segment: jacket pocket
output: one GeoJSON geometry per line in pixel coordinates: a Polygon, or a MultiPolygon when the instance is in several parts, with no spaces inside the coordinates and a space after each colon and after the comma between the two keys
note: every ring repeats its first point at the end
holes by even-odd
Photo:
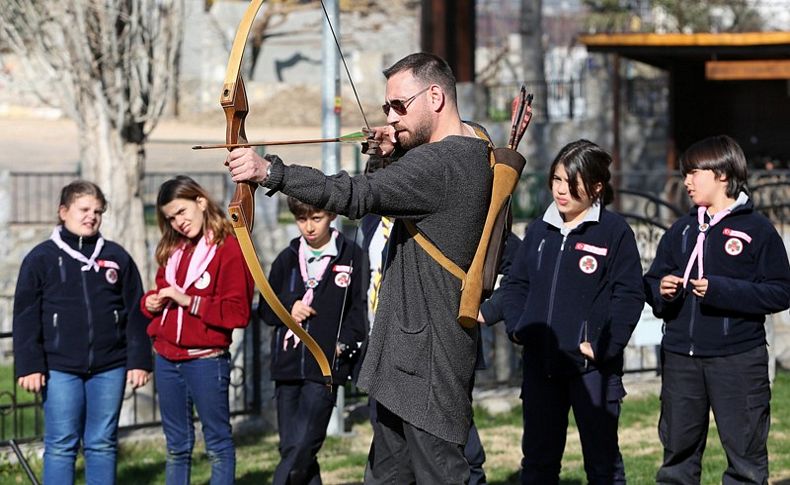
{"type": "Polygon", "coordinates": [[[423,378],[427,378],[430,371],[431,353],[431,332],[427,330],[425,325],[419,331],[406,331],[399,327],[394,336],[396,341],[390,348],[398,350],[393,351],[394,366],[396,369],[406,374],[423,378]]]}
{"type": "Polygon", "coordinates": [[[66,283],[66,269],[64,265],[63,264],[63,260],[62,256],[58,256],[58,262],[60,279],[61,283],[66,283]]]}
{"type": "Polygon", "coordinates": [[[117,310],[113,310],[113,319],[115,327],[116,337],[118,341],[125,340],[126,320],[127,318],[125,313],[116,309],[117,310]]]}
{"type": "Polygon", "coordinates": [[[743,456],[753,456],[763,450],[769,434],[770,424],[770,404],[771,392],[770,388],[767,384],[755,390],[746,396],[746,406],[741,438],[744,445],[743,456]]]}
{"type": "Polygon", "coordinates": [[[588,341],[589,336],[588,333],[588,324],[587,320],[583,320],[585,321],[582,321],[579,327],[578,333],[578,337],[577,341],[580,345],[583,342],[588,341]]]}
{"type": "Polygon", "coordinates": [[[537,268],[538,272],[541,268],[542,264],[543,249],[545,244],[545,239],[544,237],[539,244],[537,251],[537,268]]]}
{"type": "Polygon", "coordinates": [[[53,346],[55,349],[59,348],[60,332],[58,326],[58,313],[54,313],[52,318],[53,336],[54,334],[53,342],[53,346]]]}

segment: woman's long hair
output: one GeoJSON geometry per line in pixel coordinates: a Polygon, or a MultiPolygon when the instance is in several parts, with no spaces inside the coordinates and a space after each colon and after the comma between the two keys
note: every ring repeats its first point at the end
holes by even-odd
{"type": "Polygon", "coordinates": [[[198,183],[188,176],[178,176],[163,183],[160,188],[157,198],[157,220],[162,236],[157,246],[155,254],[157,263],[161,266],[165,266],[169,257],[175,250],[186,242],[186,237],[176,231],[171,225],[162,211],[162,207],[176,199],[184,199],[196,201],[199,197],[206,200],[202,231],[203,236],[211,233],[213,237],[211,242],[220,246],[228,236],[233,234],[232,226],[225,216],[224,212],[220,207],[198,183]]]}

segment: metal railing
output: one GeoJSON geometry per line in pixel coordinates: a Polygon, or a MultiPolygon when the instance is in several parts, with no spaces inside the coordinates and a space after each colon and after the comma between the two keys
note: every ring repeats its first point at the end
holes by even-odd
{"type": "MultiPolygon", "coordinates": [[[[78,172],[11,172],[10,177],[12,201],[12,207],[10,223],[27,225],[44,224],[54,223],[57,219],[57,209],[59,205],[60,192],[63,186],[78,178],[78,172]]],[[[187,174],[194,179],[220,202],[228,199],[229,178],[225,172],[192,172],[187,174]]],[[[141,184],[142,198],[148,215],[152,214],[154,209],[159,186],[168,179],[184,173],[175,172],[147,172],[144,176],[141,184]]]]}
{"type": "MultiPolygon", "coordinates": [[[[231,353],[231,375],[229,393],[231,416],[241,415],[260,414],[262,409],[261,391],[262,385],[262,347],[267,344],[263,340],[255,310],[253,316],[248,327],[244,330],[242,339],[232,347],[236,349],[231,353]]],[[[7,446],[12,439],[22,443],[43,437],[43,413],[40,395],[27,393],[18,387],[12,371],[7,373],[7,381],[0,383],[0,442],[0,446],[7,446]]],[[[128,392],[124,395],[121,430],[129,430],[161,425],[158,404],[158,394],[155,378],[148,387],[128,392]]],[[[0,341],[13,338],[11,332],[0,333],[0,341]]]]}
{"type": "MultiPolygon", "coordinates": [[[[533,105],[533,119],[537,121],[564,121],[585,118],[587,115],[584,80],[571,79],[569,80],[554,80],[543,83],[532,81],[525,82],[528,92],[533,93],[536,99],[533,105]]],[[[486,86],[486,112],[490,121],[506,121],[511,119],[511,104],[514,97],[518,93],[521,83],[511,83],[486,86]]]]}

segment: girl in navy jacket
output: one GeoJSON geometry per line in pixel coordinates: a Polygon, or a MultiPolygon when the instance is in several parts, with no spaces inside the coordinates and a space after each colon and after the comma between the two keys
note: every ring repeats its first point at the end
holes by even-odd
{"type": "Polygon", "coordinates": [[[506,282],[501,289],[506,325],[512,340],[524,346],[522,395],[524,425],[522,471],[522,484],[558,484],[567,430],[569,408],[573,409],[581,439],[586,474],[590,484],[625,483],[625,472],[618,445],[617,432],[621,400],[625,395],[622,382],[623,351],[638,320],[644,304],[640,260],[633,232],[623,218],[603,208],[613,199],[609,168],[611,156],[592,142],[579,140],[564,147],[550,166],[549,185],[554,200],[541,220],[530,223],[506,282]]]}
{"type": "Polygon", "coordinates": [[[790,304],[790,269],[786,251],[781,238],[769,220],[755,211],[746,190],[747,171],[744,153],[732,137],[716,136],[695,143],[683,155],[680,162],[686,189],[695,205],[690,214],[677,221],[661,239],[654,262],[644,278],[649,302],[655,315],[664,320],[662,372],[662,408],[658,433],[664,448],[664,461],[657,475],[657,483],[699,484],[702,457],[712,408],[728,463],[721,483],[768,483],[767,439],[770,425],[770,393],[764,323],[767,314],[786,310],[790,304]]]}
{"type": "Polygon", "coordinates": [[[15,292],[13,330],[15,370],[19,386],[31,392],[42,392],[45,424],[44,483],[73,484],[76,455],[82,443],[84,449],[86,484],[91,485],[115,483],[117,448],[117,428],[126,382],[134,389],[148,382],[151,366],[150,342],[145,334],[146,319],[140,311],[137,303],[142,294],[142,283],[137,267],[128,253],[118,244],[105,240],[99,232],[107,201],[98,185],[86,181],[74,181],[62,189],[58,214],[61,224],[55,227],[49,240],[37,245],[23,260],[15,292]]]}

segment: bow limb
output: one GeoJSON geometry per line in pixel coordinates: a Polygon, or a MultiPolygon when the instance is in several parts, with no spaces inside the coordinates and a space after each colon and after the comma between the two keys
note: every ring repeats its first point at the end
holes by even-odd
{"type": "MultiPolygon", "coordinates": [[[[258,289],[267,303],[282,322],[301,339],[315,358],[328,385],[332,385],[332,374],[328,359],[319,345],[293,318],[279,299],[266,278],[254,247],[251,232],[253,226],[254,194],[257,184],[249,182],[237,183],[235,192],[228,208],[231,223],[242,250],[243,256],[258,289]]],[[[241,66],[245,45],[254,19],[264,0],[253,0],[245,12],[235,36],[229,60],[220,101],[226,116],[226,144],[247,143],[244,125],[246,116],[249,111],[245,87],[241,75],[241,66]]]]}

